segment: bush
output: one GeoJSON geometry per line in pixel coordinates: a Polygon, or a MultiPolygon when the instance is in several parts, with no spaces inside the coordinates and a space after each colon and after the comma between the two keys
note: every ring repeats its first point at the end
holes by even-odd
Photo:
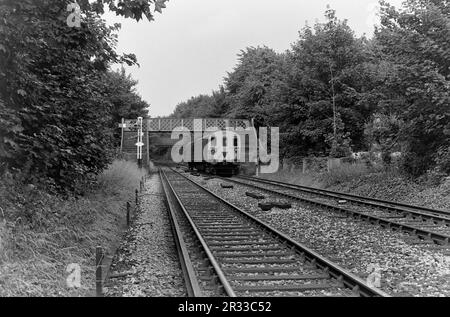
{"type": "Polygon", "coordinates": [[[436,156],[435,160],[438,171],[442,173],[443,174],[449,175],[450,173],[450,146],[444,146],[439,149],[436,156]]]}

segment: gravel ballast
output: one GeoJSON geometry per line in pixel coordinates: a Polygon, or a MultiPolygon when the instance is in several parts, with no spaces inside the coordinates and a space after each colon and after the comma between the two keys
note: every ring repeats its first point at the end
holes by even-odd
{"type": "Polygon", "coordinates": [[[230,202],[243,209],[309,247],[355,274],[366,280],[374,271],[378,271],[380,278],[380,289],[392,295],[399,296],[450,296],[450,258],[441,253],[428,250],[423,246],[414,244],[415,239],[409,238],[412,242],[408,243],[405,234],[389,230],[350,218],[344,217],[340,214],[304,206],[296,202],[292,202],[292,208],[287,210],[274,208],[270,211],[262,211],[257,205],[262,202],[281,201],[278,197],[252,189],[257,194],[266,195],[266,200],[257,200],[245,195],[250,188],[235,184],[233,189],[225,189],[220,186],[225,180],[212,179],[207,181],[202,178],[186,175],[230,202]]]}
{"type": "Polygon", "coordinates": [[[259,183],[253,180],[243,180],[239,179],[236,181],[242,182],[261,187],[265,189],[273,190],[277,192],[281,192],[297,197],[313,200],[318,202],[336,206],[340,206],[345,205],[345,208],[351,210],[368,215],[382,218],[389,217],[389,221],[401,224],[413,226],[413,227],[429,231],[446,235],[450,235],[450,228],[443,223],[436,223],[423,221],[420,219],[413,219],[410,217],[403,218],[402,213],[382,211],[378,208],[375,208],[371,206],[351,204],[344,200],[339,201],[332,197],[325,197],[312,193],[308,193],[300,190],[280,187],[281,186],[263,183],[259,183]],[[402,216],[398,219],[392,218],[393,215],[402,216]]]}
{"type": "Polygon", "coordinates": [[[105,291],[105,296],[142,297],[182,297],[187,296],[169,220],[165,204],[160,180],[158,174],[153,174],[148,179],[141,197],[140,209],[135,217],[124,241],[113,260],[111,268],[111,275],[124,273],[128,275],[122,277],[109,279],[105,291]]]}

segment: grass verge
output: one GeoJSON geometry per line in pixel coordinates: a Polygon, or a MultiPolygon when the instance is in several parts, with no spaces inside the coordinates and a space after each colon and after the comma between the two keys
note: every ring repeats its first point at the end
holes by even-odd
{"type": "Polygon", "coordinates": [[[0,296],[94,296],[95,284],[95,246],[100,245],[110,252],[120,240],[125,229],[125,202],[134,202],[134,193],[145,170],[139,170],[134,163],[123,161],[115,161],[98,179],[97,185],[87,190],[85,196],[78,198],[65,198],[28,186],[20,185],[11,180],[2,180],[0,186],[0,296]],[[81,266],[81,289],[67,288],[66,279],[70,275],[66,271],[67,266],[73,263],[81,266]]]}

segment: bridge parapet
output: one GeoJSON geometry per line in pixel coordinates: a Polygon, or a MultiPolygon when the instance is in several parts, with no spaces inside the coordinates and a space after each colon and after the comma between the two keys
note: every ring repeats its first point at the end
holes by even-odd
{"type": "MultiPolygon", "coordinates": [[[[228,128],[235,128],[233,129],[242,128],[244,129],[252,127],[249,120],[216,118],[196,119],[159,118],[144,119],[143,122],[143,132],[171,132],[176,129],[183,128],[193,131],[203,131],[212,128],[216,128],[219,130],[225,130],[228,128]]],[[[137,131],[138,127],[137,120],[124,120],[125,126],[123,131],[137,131]]]]}

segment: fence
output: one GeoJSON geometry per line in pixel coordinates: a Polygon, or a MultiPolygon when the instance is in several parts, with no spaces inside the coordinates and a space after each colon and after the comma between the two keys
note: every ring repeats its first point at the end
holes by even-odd
{"type": "Polygon", "coordinates": [[[304,158],[296,157],[298,158],[283,159],[282,161],[281,168],[285,170],[294,171],[301,171],[304,173],[310,172],[319,173],[326,172],[329,167],[328,161],[330,160],[328,158],[320,157],[312,157],[304,158]]]}

